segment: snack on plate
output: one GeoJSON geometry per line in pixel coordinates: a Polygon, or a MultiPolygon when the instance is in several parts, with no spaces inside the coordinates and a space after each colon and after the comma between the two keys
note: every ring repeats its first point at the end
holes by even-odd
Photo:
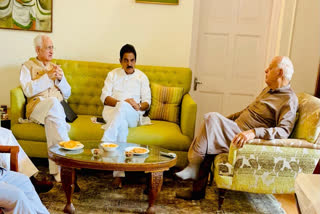
{"type": "Polygon", "coordinates": [[[103,147],[107,147],[111,148],[118,147],[118,146],[119,145],[110,143],[108,144],[102,144],[103,147]]]}
{"type": "Polygon", "coordinates": [[[81,144],[79,141],[75,141],[72,140],[68,141],[64,141],[59,143],[59,145],[65,148],[70,149],[74,148],[81,144]]]}
{"type": "Polygon", "coordinates": [[[130,150],[130,152],[139,154],[144,153],[148,152],[147,151],[147,149],[143,148],[132,148],[134,149],[130,150]]]}

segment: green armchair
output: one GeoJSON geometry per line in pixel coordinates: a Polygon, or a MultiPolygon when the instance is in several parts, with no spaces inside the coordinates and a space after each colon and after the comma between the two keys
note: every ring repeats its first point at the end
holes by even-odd
{"type": "MultiPolygon", "coordinates": [[[[190,69],[186,68],[151,66],[136,66],[148,76],[150,83],[157,83],[161,85],[168,86],[183,87],[184,93],[180,108],[180,123],[178,124],[166,121],[152,120],[152,125],[138,127],[129,129],[128,142],[150,145],[156,145],[174,151],[178,156],[178,161],[177,165],[183,167],[187,162],[187,152],[193,138],[196,118],[197,105],[188,93],[190,89],[192,74],[190,69]]],[[[101,125],[92,123],[90,118],[93,116],[101,116],[103,105],[100,100],[101,90],[108,72],[121,65],[114,64],[66,60],[54,60],[55,63],[60,64],[72,89],[72,93],[68,101],[69,105],[79,117],[71,124],[71,128],[69,135],[71,139],[80,141],[85,144],[94,142],[98,144],[103,135],[103,131],[101,125]]],[[[21,88],[18,87],[11,90],[11,128],[14,135],[27,154],[32,157],[47,157],[47,147],[44,127],[40,125],[32,123],[22,124],[18,122],[18,118],[25,118],[25,111],[26,99],[21,88]]]]}
{"type": "Polygon", "coordinates": [[[295,179],[298,173],[312,174],[317,164],[320,157],[320,99],[310,95],[303,93],[298,96],[299,100],[299,106],[298,119],[292,134],[289,139],[283,139],[267,140],[255,139],[248,142],[243,148],[239,149],[231,146],[229,153],[224,153],[217,156],[214,162],[214,179],[219,190],[219,209],[221,208],[226,190],[232,190],[256,193],[275,194],[289,194],[295,192],[294,185],[295,179]]]}

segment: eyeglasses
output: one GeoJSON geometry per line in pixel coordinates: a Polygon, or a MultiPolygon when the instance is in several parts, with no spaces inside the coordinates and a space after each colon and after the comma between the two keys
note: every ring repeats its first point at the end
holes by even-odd
{"type": "Polygon", "coordinates": [[[53,46],[49,46],[44,48],[46,51],[50,51],[55,50],[55,47],[53,46]]]}

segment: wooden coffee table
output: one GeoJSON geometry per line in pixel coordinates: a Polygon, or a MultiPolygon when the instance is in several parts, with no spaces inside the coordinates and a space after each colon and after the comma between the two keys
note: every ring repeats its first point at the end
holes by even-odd
{"type": "Polygon", "coordinates": [[[75,208],[72,203],[72,197],[76,183],[75,168],[82,168],[102,170],[131,171],[143,171],[146,173],[150,173],[149,186],[149,206],[146,211],[148,213],[155,213],[154,203],[163,183],[163,171],[168,170],[176,164],[177,159],[176,157],[172,158],[161,155],[160,152],[168,153],[171,151],[155,146],[150,146],[128,143],[116,143],[120,146],[113,152],[103,152],[99,157],[93,157],[91,149],[98,148],[100,143],[86,143],[84,148],[80,150],[69,151],[61,148],[57,145],[50,147],[48,153],[49,158],[61,166],[61,182],[66,195],[67,201],[64,211],[66,213],[75,213],[75,208]],[[148,148],[150,152],[144,155],[135,155],[129,158],[126,158],[125,153],[125,148],[132,146],[138,146],[148,148]]]}

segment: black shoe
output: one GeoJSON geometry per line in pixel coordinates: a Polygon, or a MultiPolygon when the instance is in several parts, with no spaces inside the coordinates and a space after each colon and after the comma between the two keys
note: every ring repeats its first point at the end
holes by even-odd
{"type": "Polygon", "coordinates": [[[37,180],[33,175],[31,178],[30,176],[30,179],[33,185],[34,186],[37,193],[44,193],[50,191],[53,187],[53,183],[50,181],[46,181],[48,180],[44,179],[41,181],[37,180]]]}
{"type": "Polygon", "coordinates": [[[122,187],[122,181],[121,177],[115,177],[112,182],[112,187],[115,189],[121,189],[122,187]]]}
{"type": "Polygon", "coordinates": [[[201,192],[193,192],[190,190],[181,190],[183,191],[176,192],[176,198],[180,198],[186,200],[199,200],[205,198],[205,194],[201,192]]]}

